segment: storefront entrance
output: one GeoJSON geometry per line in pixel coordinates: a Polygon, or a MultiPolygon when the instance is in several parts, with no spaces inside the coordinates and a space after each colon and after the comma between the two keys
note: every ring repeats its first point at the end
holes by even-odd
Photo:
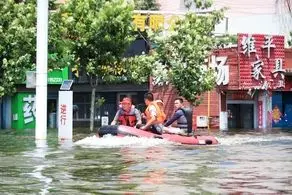
{"type": "Polygon", "coordinates": [[[272,101],[272,123],[273,127],[287,128],[291,128],[292,126],[292,92],[273,92],[272,101]]]}
{"type": "Polygon", "coordinates": [[[231,129],[253,129],[254,127],[254,104],[252,103],[248,104],[230,103],[231,104],[227,104],[228,116],[228,128],[231,129]]]}
{"type": "Polygon", "coordinates": [[[57,99],[48,99],[47,104],[47,115],[48,121],[47,119],[47,124],[49,128],[57,128],[57,99]]]}

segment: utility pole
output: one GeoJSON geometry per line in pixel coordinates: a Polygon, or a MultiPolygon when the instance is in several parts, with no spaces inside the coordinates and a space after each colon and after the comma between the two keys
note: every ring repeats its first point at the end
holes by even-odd
{"type": "Polygon", "coordinates": [[[35,138],[37,140],[46,140],[47,136],[47,76],[48,44],[48,0],[37,0],[37,53],[36,62],[37,60],[36,69],[36,117],[35,138]]]}

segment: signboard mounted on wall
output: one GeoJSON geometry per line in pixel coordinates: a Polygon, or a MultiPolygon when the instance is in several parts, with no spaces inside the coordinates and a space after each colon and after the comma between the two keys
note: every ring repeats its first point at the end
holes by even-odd
{"type": "Polygon", "coordinates": [[[26,88],[36,88],[36,71],[27,71],[26,74],[26,88]]]}
{"type": "MultiPolygon", "coordinates": [[[[63,81],[68,79],[68,74],[69,76],[68,69],[69,71],[68,67],[65,67],[65,68],[58,70],[54,70],[48,71],[47,83],[50,85],[57,85],[62,84],[63,81]]],[[[22,84],[26,84],[26,88],[36,88],[36,71],[27,71],[26,73],[26,77],[25,81],[22,82],[22,84]]]]}
{"type": "Polygon", "coordinates": [[[239,59],[240,63],[240,71],[239,73],[240,81],[239,85],[240,89],[259,89],[263,90],[274,89],[280,89],[285,87],[285,79],[284,75],[285,69],[284,58],[285,60],[284,43],[284,36],[275,35],[251,34],[238,34],[238,51],[240,51],[239,59]]]}

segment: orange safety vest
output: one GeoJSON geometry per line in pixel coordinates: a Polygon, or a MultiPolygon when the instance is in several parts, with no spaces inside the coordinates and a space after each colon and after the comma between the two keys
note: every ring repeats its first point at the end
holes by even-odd
{"type": "Polygon", "coordinates": [[[126,112],[122,109],[120,109],[120,115],[118,119],[120,125],[122,125],[134,127],[136,125],[137,121],[137,119],[135,113],[135,109],[131,109],[131,111],[130,112],[126,112]]]}
{"type": "Polygon", "coordinates": [[[151,118],[150,111],[149,112],[149,108],[152,104],[154,106],[157,112],[156,121],[158,123],[164,123],[165,119],[166,119],[166,115],[165,114],[160,108],[157,104],[157,103],[153,101],[154,102],[151,102],[149,106],[146,108],[145,113],[147,120],[148,122],[151,118]]]}

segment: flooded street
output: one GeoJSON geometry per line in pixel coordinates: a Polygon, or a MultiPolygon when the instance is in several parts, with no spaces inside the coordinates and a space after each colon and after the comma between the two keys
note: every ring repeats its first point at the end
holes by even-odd
{"type": "Polygon", "coordinates": [[[269,132],[258,132],[248,131],[244,132],[214,133],[220,142],[219,146],[184,146],[157,139],[135,138],[131,137],[119,138],[110,136],[99,139],[92,135],[88,136],[79,134],[74,137],[76,141],[71,145],[57,144],[57,132],[49,132],[47,147],[41,147],[37,148],[34,139],[34,132],[30,131],[22,134],[11,131],[0,131],[0,194],[127,194],[220,194],[237,193],[254,194],[261,193],[292,194],[292,132],[275,131],[269,132]]]}

